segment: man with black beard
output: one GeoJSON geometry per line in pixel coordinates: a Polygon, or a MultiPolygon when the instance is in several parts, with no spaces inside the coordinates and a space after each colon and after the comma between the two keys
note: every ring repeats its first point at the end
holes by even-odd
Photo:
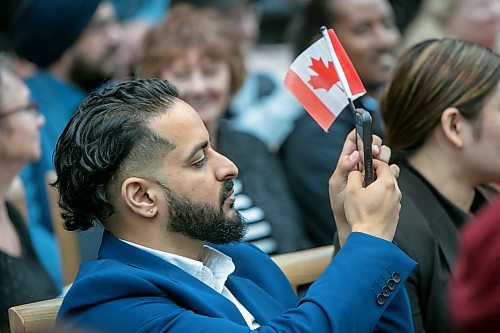
{"type": "Polygon", "coordinates": [[[181,233],[193,239],[202,239],[208,242],[216,244],[223,244],[241,240],[247,230],[247,226],[243,221],[241,214],[237,211],[233,210],[230,215],[226,215],[222,208],[224,202],[230,195],[233,190],[234,184],[232,180],[225,180],[222,186],[220,194],[220,204],[221,208],[217,209],[208,204],[190,201],[190,199],[181,197],[172,192],[165,184],[158,183],[164,190],[169,206],[169,215],[168,219],[169,223],[167,227],[170,231],[181,233]]]}
{"type": "Polygon", "coordinates": [[[412,329],[409,301],[403,283],[416,264],[392,243],[398,219],[401,195],[396,181],[399,169],[386,163],[391,151],[375,136],[374,164],[378,179],[366,189],[362,187],[362,174],[355,169],[360,156],[355,147],[355,132],[348,136],[339,164],[329,183],[330,194],[342,248],[321,277],[310,287],[304,298],[299,301],[285,276],[269,257],[252,245],[240,242],[245,232],[245,223],[234,207],[233,180],[239,173],[232,161],[211,148],[209,134],[197,112],[178,97],[176,89],[166,81],[154,78],[124,82],[90,95],[81,105],[59,138],[54,157],[62,213],[67,230],[87,230],[98,221],[105,229],[97,260],[83,264],[59,311],[57,323],[97,332],[246,332],[253,330],[264,332],[406,332],[412,329]]]}
{"type": "Polygon", "coordinates": [[[24,185],[28,204],[29,227],[35,249],[43,264],[60,290],[62,286],[62,280],[59,250],[52,231],[50,211],[46,191],[45,178],[46,172],[53,169],[52,156],[57,138],[85,95],[98,87],[111,78],[119,65],[116,55],[121,36],[120,29],[116,22],[114,9],[109,2],[97,0],[52,0],[48,1],[32,0],[23,0],[19,5],[13,19],[12,38],[14,49],[17,55],[35,64],[38,68],[37,72],[25,80],[30,90],[32,98],[38,103],[40,111],[46,119],[46,126],[41,130],[42,150],[42,158],[37,162],[26,167],[21,174],[24,185]]]}

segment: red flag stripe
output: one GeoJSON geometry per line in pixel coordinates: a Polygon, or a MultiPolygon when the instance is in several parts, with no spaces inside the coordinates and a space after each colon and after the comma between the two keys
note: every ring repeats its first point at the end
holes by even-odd
{"type": "Polygon", "coordinates": [[[349,85],[352,95],[354,96],[362,92],[366,92],[361,80],[352,63],[339,40],[335,33],[333,29],[328,29],[328,34],[335,50],[336,54],[349,85]]]}
{"type": "Polygon", "coordinates": [[[285,79],[285,84],[301,104],[311,116],[321,127],[326,132],[335,119],[336,118],[314,93],[310,89],[294,71],[290,69],[287,73],[285,79]]]}

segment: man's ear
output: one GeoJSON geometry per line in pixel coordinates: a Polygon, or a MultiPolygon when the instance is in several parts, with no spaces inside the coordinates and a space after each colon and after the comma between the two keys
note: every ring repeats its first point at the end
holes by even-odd
{"type": "Polygon", "coordinates": [[[133,177],[127,179],[122,183],[121,190],[121,194],[125,203],[131,211],[143,217],[150,218],[155,217],[158,213],[158,191],[151,186],[151,182],[141,178],[133,177]]]}
{"type": "Polygon", "coordinates": [[[467,119],[464,118],[457,108],[451,107],[446,109],[445,109],[441,116],[440,121],[441,128],[446,139],[453,145],[458,148],[462,148],[464,145],[464,135],[468,124],[467,119]]]}

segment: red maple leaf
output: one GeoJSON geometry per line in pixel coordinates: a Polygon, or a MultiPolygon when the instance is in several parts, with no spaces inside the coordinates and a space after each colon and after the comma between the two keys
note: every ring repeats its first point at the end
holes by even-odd
{"type": "Polygon", "coordinates": [[[333,62],[328,61],[326,68],[324,63],[321,58],[317,59],[311,58],[312,63],[309,67],[318,75],[311,76],[308,82],[314,89],[325,89],[326,91],[330,90],[332,86],[336,84],[339,80],[338,76],[333,66],[333,62]]]}

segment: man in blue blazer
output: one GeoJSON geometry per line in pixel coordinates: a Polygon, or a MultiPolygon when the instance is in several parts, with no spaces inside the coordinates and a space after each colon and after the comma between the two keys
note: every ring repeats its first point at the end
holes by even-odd
{"type": "Polygon", "coordinates": [[[212,149],[207,131],[196,112],[179,98],[174,87],[164,80],[145,79],[124,82],[92,94],[82,103],[59,139],[54,157],[61,206],[66,228],[70,230],[86,230],[98,220],[105,229],[98,260],[83,264],[75,281],[65,298],[58,315],[58,323],[100,332],[246,332],[253,330],[264,332],[407,332],[413,330],[408,298],[403,283],[416,264],[391,242],[397,225],[401,196],[396,181],[398,168],[387,164],[390,151],[377,140],[374,150],[379,160],[373,161],[378,179],[367,188],[362,188],[362,175],[354,169],[360,156],[355,149],[355,134],[349,135],[336,170],[330,180],[329,189],[342,249],[323,274],[310,288],[304,297],[298,300],[284,275],[268,256],[251,245],[239,242],[245,231],[245,224],[234,207],[233,181],[239,171],[232,162],[212,149]]]}

